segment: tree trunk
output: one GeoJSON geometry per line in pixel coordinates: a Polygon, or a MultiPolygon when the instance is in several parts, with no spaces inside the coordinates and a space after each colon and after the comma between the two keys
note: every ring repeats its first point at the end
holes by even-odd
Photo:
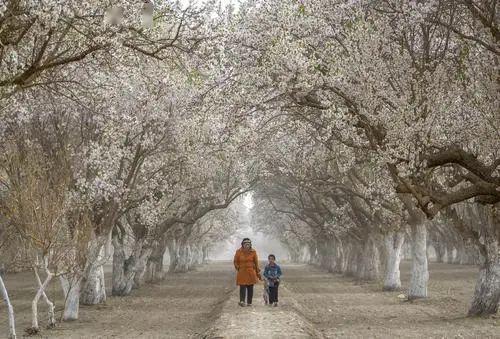
{"type": "Polygon", "coordinates": [[[344,247],[342,241],[338,238],[336,242],[335,253],[335,263],[334,272],[337,273],[344,273],[345,271],[345,267],[344,262],[345,264],[345,258],[344,247]]]}
{"type": "Polygon", "coordinates": [[[135,284],[140,285],[141,276],[144,271],[144,268],[147,260],[151,253],[151,248],[145,244],[145,239],[136,239],[132,252],[128,258],[126,256],[123,240],[117,233],[113,237],[113,245],[114,249],[113,258],[112,293],[113,296],[126,296],[130,294],[135,284]]]}
{"type": "Polygon", "coordinates": [[[451,243],[447,243],[446,252],[446,262],[449,264],[453,264],[454,262],[454,247],[451,243]]]}
{"type": "Polygon", "coordinates": [[[485,263],[481,265],[478,278],[475,289],[471,306],[468,312],[469,316],[485,315],[497,313],[500,300],[500,259],[498,241],[496,239],[496,244],[490,247],[485,263]]]}
{"type": "Polygon", "coordinates": [[[177,258],[178,256],[177,264],[174,268],[174,272],[177,273],[184,273],[189,271],[190,267],[191,253],[189,244],[184,242],[179,242],[179,244],[177,247],[177,258]]]}
{"type": "Polygon", "coordinates": [[[94,305],[99,304],[105,302],[106,298],[105,285],[104,274],[104,270],[102,264],[98,263],[99,264],[89,264],[83,279],[82,282],[82,288],[80,296],[80,303],[86,305],[94,305]]]}
{"type": "Polygon", "coordinates": [[[93,305],[105,302],[106,298],[105,284],[103,264],[108,259],[104,249],[106,243],[108,238],[107,236],[101,236],[90,241],[86,263],[81,284],[80,303],[86,305],[93,305]]]}
{"type": "Polygon", "coordinates": [[[38,311],[37,307],[39,299],[43,296],[49,308],[48,315],[48,327],[51,328],[55,326],[55,321],[54,306],[52,302],[48,298],[45,293],[45,290],[51,280],[53,276],[49,271],[46,278],[42,285],[42,283],[38,274],[37,270],[35,268],[35,276],[39,287],[35,296],[32,302],[32,329],[34,333],[38,333],[39,331],[38,315],[38,311]]]}
{"type": "Polygon", "coordinates": [[[15,319],[13,307],[11,303],[4,283],[2,277],[1,273],[0,275],[0,292],[4,301],[6,305],[8,315],[9,329],[9,334],[8,338],[11,339],[15,339],[17,338],[15,328],[15,319]]]}
{"type": "Polygon", "coordinates": [[[427,298],[427,285],[429,277],[426,244],[427,233],[426,222],[424,221],[417,223],[411,225],[411,238],[412,260],[412,265],[411,276],[408,299],[427,298]]]}
{"type": "Polygon", "coordinates": [[[202,247],[202,251],[203,259],[202,257],[203,263],[207,263],[209,260],[209,250],[208,246],[204,246],[202,247]]]}
{"type": "Polygon", "coordinates": [[[171,239],[167,241],[167,247],[169,252],[170,260],[168,272],[174,272],[176,267],[178,266],[179,257],[178,250],[178,243],[175,239],[171,239]]]}
{"type": "Polygon", "coordinates": [[[379,279],[380,273],[380,267],[379,252],[376,241],[373,236],[368,236],[364,244],[363,254],[362,259],[362,263],[358,271],[358,277],[364,280],[368,280],[370,281],[379,279]]]}
{"type": "Polygon", "coordinates": [[[167,249],[167,243],[165,238],[163,238],[153,246],[151,254],[148,259],[147,264],[145,275],[145,280],[148,282],[153,282],[164,279],[164,262],[163,262],[166,249],[167,249]]]}
{"type": "Polygon", "coordinates": [[[70,275],[60,275],[60,281],[63,291],[65,298],[65,303],[63,315],[63,320],[68,321],[77,320],[79,312],[79,305],[80,293],[82,277],[75,273],[70,275]]]}
{"type": "Polygon", "coordinates": [[[132,289],[133,285],[133,278],[135,273],[133,269],[134,264],[134,259],[131,255],[127,260],[123,240],[118,234],[114,234],[112,240],[114,250],[113,254],[112,285],[112,296],[122,296],[129,295],[132,289]]]}
{"type": "Polygon", "coordinates": [[[488,208],[488,214],[484,225],[482,225],[478,242],[481,250],[480,252],[483,256],[478,278],[475,289],[471,306],[468,312],[468,316],[486,315],[498,313],[500,298],[500,212],[494,208],[488,208]]]}
{"type": "Polygon", "coordinates": [[[143,250],[136,263],[136,272],[134,278],[133,288],[136,289],[143,285],[144,281],[144,277],[147,263],[152,251],[152,248],[143,248],[143,250]]]}
{"type": "Polygon", "coordinates": [[[359,260],[359,255],[360,251],[359,246],[357,243],[351,243],[349,246],[349,252],[347,262],[347,267],[346,274],[349,276],[356,276],[357,270],[358,272],[359,260]]]}
{"type": "Polygon", "coordinates": [[[433,246],[435,250],[436,254],[436,262],[441,263],[443,263],[446,250],[446,246],[443,245],[438,243],[434,243],[433,246]]]}
{"type": "Polygon", "coordinates": [[[387,257],[386,269],[384,282],[383,289],[385,291],[392,291],[401,289],[400,270],[400,264],[402,253],[402,249],[404,242],[404,232],[388,233],[384,239],[384,244],[386,249],[387,257]]]}

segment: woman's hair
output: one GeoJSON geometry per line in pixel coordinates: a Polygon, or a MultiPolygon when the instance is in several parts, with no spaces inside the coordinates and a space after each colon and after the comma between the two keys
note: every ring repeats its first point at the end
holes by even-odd
{"type": "Polygon", "coordinates": [[[245,242],[247,242],[251,244],[251,240],[248,238],[244,238],[241,243],[242,246],[245,242]]]}

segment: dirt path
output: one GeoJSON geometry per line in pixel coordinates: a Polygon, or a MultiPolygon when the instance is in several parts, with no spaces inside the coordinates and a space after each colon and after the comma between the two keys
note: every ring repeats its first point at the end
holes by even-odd
{"type": "Polygon", "coordinates": [[[262,283],[254,286],[255,292],[254,301],[252,307],[242,307],[237,304],[239,297],[239,293],[237,289],[232,293],[231,297],[225,304],[219,318],[211,329],[205,336],[209,338],[309,338],[318,338],[322,337],[321,333],[315,330],[313,325],[296,311],[297,303],[287,288],[280,288],[280,299],[283,300],[278,307],[274,307],[265,305],[262,297],[263,287],[262,283]]]}

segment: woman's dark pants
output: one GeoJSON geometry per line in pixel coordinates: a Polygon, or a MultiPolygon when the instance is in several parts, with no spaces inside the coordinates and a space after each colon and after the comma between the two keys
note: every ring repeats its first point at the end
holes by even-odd
{"type": "Polygon", "coordinates": [[[247,302],[245,303],[250,304],[252,304],[253,292],[253,285],[240,285],[240,300],[241,302],[245,302],[245,294],[246,296],[247,302]]]}

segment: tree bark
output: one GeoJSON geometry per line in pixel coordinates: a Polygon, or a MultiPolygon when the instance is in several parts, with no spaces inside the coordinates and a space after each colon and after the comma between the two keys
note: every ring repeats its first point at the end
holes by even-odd
{"type": "Polygon", "coordinates": [[[38,333],[40,329],[39,330],[38,315],[38,311],[37,307],[39,299],[43,296],[49,307],[48,315],[48,327],[51,328],[55,326],[55,322],[54,307],[53,305],[45,294],[45,290],[51,280],[53,276],[49,271],[44,282],[42,283],[38,274],[37,270],[35,268],[35,276],[39,287],[35,296],[32,302],[32,329],[34,333],[38,333]]]}
{"type": "Polygon", "coordinates": [[[15,325],[15,317],[13,307],[11,303],[4,283],[2,277],[1,273],[0,276],[0,292],[4,301],[6,305],[8,315],[9,329],[9,334],[8,338],[11,339],[15,339],[17,338],[16,334],[15,325]]]}
{"type": "Polygon", "coordinates": [[[185,242],[179,242],[178,246],[177,247],[177,264],[174,268],[173,272],[178,273],[183,273],[188,272],[190,268],[191,252],[189,244],[185,242]]]}
{"type": "Polygon", "coordinates": [[[103,257],[102,253],[103,249],[103,245],[97,245],[96,248],[91,249],[87,261],[82,280],[80,299],[80,303],[86,305],[93,305],[105,302],[106,298],[104,275],[104,270],[102,264],[103,257]]]}
{"type": "Polygon", "coordinates": [[[357,270],[358,272],[359,261],[359,257],[360,249],[358,244],[352,243],[349,245],[349,249],[347,259],[347,267],[346,274],[349,276],[356,276],[357,270]]]}
{"type": "Polygon", "coordinates": [[[134,278],[133,289],[137,289],[143,285],[145,280],[144,278],[146,270],[146,266],[149,258],[152,252],[152,248],[148,247],[150,248],[143,248],[143,251],[139,257],[136,263],[136,272],[134,278]]]}
{"type": "Polygon", "coordinates": [[[346,268],[345,265],[345,258],[344,247],[342,241],[338,238],[336,242],[335,253],[335,263],[334,272],[337,273],[344,273],[346,268]]]}
{"type": "Polygon", "coordinates": [[[148,282],[153,282],[164,279],[164,256],[167,249],[167,243],[165,238],[163,238],[153,246],[152,252],[147,261],[147,265],[145,275],[145,280],[148,282]]]}
{"type": "Polygon", "coordinates": [[[69,275],[60,275],[60,281],[63,291],[65,298],[65,303],[63,315],[63,320],[68,321],[77,320],[79,313],[79,305],[80,293],[82,277],[76,273],[69,275]]]}
{"type": "Polygon", "coordinates": [[[169,239],[167,242],[167,246],[169,253],[170,260],[168,272],[172,272],[173,273],[178,265],[179,258],[178,249],[178,242],[174,239],[169,239]]]}
{"type": "Polygon", "coordinates": [[[204,264],[208,262],[209,260],[209,250],[208,246],[204,246],[203,245],[202,250],[203,259],[202,259],[204,264]]]}
{"type": "Polygon", "coordinates": [[[500,297],[500,214],[499,207],[493,208],[485,208],[487,214],[480,228],[478,243],[483,258],[480,267],[479,276],[476,285],[471,306],[468,312],[468,316],[473,316],[494,314],[498,312],[500,297]]]}
{"type": "Polygon", "coordinates": [[[362,263],[358,269],[358,277],[361,279],[371,281],[377,280],[380,276],[380,259],[379,252],[375,238],[370,234],[365,241],[363,245],[364,249],[363,250],[362,263]]]}
{"type": "Polygon", "coordinates": [[[427,298],[427,287],[429,276],[426,246],[427,242],[427,233],[426,222],[422,221],[411,225],[411,240],[412,260],[411,277],[408,295],[408,299],[427,298]]]}
{"type": "Polygon", "coordinates": [[[500,255],[499,253],[500,247],[497,239],[488,239],[487,250],[487,256],[485,262],[481,265],[471,305],[467,315],[471,316],[494,314],[498,312],[498,307],[500,300],[500,255]]]}
{"type": "Polygon", "coordinates": [[[384,238],[384,244],[386,249],[387,257],[386,269],[384,282],[383,289],[385,291],[392,291],[401,289],[400,270],[400,263],[402,255],[402,249],[404,242],[404,233],[400,231],[399,232],[387,234],[384,238]]]}
{"type": "Polygon", "coordinates": [[[433,246],[435,250],[436,254],[436,262],[441,263],[445,262],[444,261],[444,257],[446,252],[446,246],[445,246],[441,244],[435,243],[433,246]]]}
{"type": "Polygon", "coordinates": [[[113,237],[113,245],[114,249],[113,258],[112,293],[113,296],[125,296],[130,294],[135,284],[139,284],[146,262],[151,253],[151,248],[145,244],[145,239],[137,239],[130,256],[126,257],[125,249],[123,240],[117,233],[113,237]]]}

